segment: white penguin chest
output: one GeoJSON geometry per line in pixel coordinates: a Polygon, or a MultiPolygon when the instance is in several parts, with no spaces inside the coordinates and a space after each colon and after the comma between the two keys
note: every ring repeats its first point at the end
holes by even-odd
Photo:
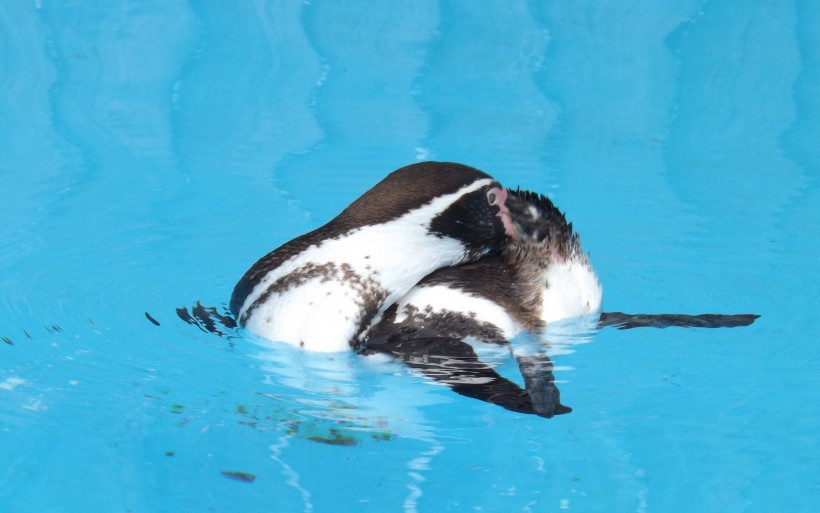
{"type": "Polygon", "coordinates": [[[600,311],[602,302],[602,289],[599,283],[597,276],[587,263],[568,260],[563,262],[553,261],[543,273],[542,277],[544,288],[542,292],[541,317],[544,322],[548,324],[555,321],[583,316],[600,311]]]}

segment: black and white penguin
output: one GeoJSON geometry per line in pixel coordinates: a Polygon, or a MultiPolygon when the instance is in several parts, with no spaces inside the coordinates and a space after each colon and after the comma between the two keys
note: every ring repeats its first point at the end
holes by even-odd
{"type": "Polygon", "coordinates": [[[476,262],[440,269],[427,276],[386,311],[382,319],[370,332],[364,353],[386,353],[403,360],[412,367],[448,385],[458,393],[497,404],[511,410],[548,417],[571,410],[560,403],[560,394],[554,383],[552,364],[546,351],[532,350],[531,345],[521,351],[512,348],[525,382],[524,389],[496,373],[494,369],[480,361],[471,343],[506,345],[524,332],[538,337],[549,323],[575,317],[597,320],[601,308],[602,290],[597,277],[571,225],[547,197],[523,191],[510,191],[507,206],[521,228],[521,238],[508,243],[500,252],[487,256],[476,262]]]}
{"type": "Polygon", "coordinates": [[[424,162],[407,166],[393,172],[322,227],[289,241],[256,262],[234,287],[229,309],[247,330],[269,340],[285,342],[312,351],[332,352],[360,348],[369,328],[385,309],[403,296],[426,275],[439,268],[470,262],[498,249],[519,235],[507,205],[507,190],[489,175],[476,169],[455,163],[424,162]]]}
{"type": "Polygon", "coordinates": [[[527,192],[506,190],[484,172],[458,164],[429,162],[408,166],[392,173],[327,224],[289,242],[257,261],[235,287],[228,312],[195,304],[193,308],[177,308],[177,316],[200,329],[233,340],[237,338],[237,322],[260,336],[317,351],[336,351],[351,348],[362,354],[389,354],[466,396],[477,398],[511,410],[547,417],[572,411],[560,402],[560,393],[554,382],[552,362],[539,339],[548,325],[567,318],[581,318],[580,329],[611,326],[621,329],[674,326],[710,328],[748,326],[760,316],[753,314],[650,314],[600,313],[602,288],[573,228],[548,198],[527,192]],[[494,368],[480,360],[473,346],[510,347],[524,379],[524,388],[499,375],[494,368]]]}

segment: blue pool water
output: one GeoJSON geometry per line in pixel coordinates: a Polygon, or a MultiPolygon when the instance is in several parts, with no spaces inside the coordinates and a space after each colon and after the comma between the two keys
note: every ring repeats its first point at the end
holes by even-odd
{"type": "MultiPolygon", "coordinates": [[[[4,2],[0,8],[0,382],[0,512],[552,511],[723,512],[813,512],[820,497],[820,356],[815,346],[820,324],[820,35],[820,7],[809,1],[438,2],[430,0],[371,2],[53,2],[4,2]],[[575,224],[602,280],[605,309],[647,313],[757,313],[763,316],[750,328],[604,331],[556,359],[563,401],[575,411],[549,420],[517,414],[456,395],[395,363],[347,355],[319,356],[262,344],[251,337],[219,338],[180,321],[174,309],[195,303],[221,306],[246,268],[270,249],[325,222],[392,169],[426,158],[463,162],[490,172],[504,184],[547,192],[575,224]]],[[[501,370],[513,374],[515,363],[501,362],[501,370]]]]}

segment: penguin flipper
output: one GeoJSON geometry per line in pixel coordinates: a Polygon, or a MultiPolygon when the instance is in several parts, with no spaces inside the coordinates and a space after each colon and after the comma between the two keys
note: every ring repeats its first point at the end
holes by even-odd
{"type": "Polygon", "coordinates": [[[601,312],[598,328],[614,326],[622,330],[643,327],[652,327],[656,328],[677,327],[718,328],[747,326],[752,324],[761,315],[753,314],[703,314],[697,315],[675,314],[628,314],[620,312],[601,312]]]}
{"type": "MultiPolygon", "coordinates": [[[[385,353],[401,360],[410,367],[439,382],[446,385],[458,394],[500,406],[511,411],[550,418],[554,415],[571,411],[562,405],[534,405],[530,393],[515,383],[501,376],[491,367],[479,359],[472,346],[458,338],[440,337],[407,339],[379,345],[378,352],[385,353]]],[[[539,400],[553,397],[557,398],[558,394],[539,393],[534,396],[539,400]]],[[[533,391],[539,386],[537,380],[532,379],[533,391]]]]}

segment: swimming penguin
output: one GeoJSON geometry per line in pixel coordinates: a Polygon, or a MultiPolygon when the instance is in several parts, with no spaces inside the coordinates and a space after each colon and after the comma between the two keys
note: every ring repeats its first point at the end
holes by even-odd
{"type": "MultiPolygon", "coordinates": [[[[335,351],[351,348],[362,354],[390,354],[462,394],[518,411],[547,417],[572,411],[561,403],[548,354],[521,343],[530,333],[537,339],[548,324],[571,316],[592,320],[595,327],[615,326],[620,329],[675,326],[710,328],[746,326],[754,322],[758,314],[710,315],[600,313],[601,287],[572,227],[546,197],[523,191],[507,191],[487,174],[459,164],[427,162],[396,170],[327,224],[289,242],[257,261],[236,285],[228,308],[214,309],[197,303],[191,308],[177,308],[179,319],[228,340],[230,345],[242,335],[236,329],[239,324],[260,336],[317,351],[335,351]],[[524,388],[500,376],[493,368],[480,360],[470,343],[511,348],[524,380],[524,388]]],[[[146,311],[148,321],[160,326],[146,311]]]]}
{"type": "Polygon", "coordinates": [[[313,351],[339,351],[360,347],[369,328],[387,307],[399,299],[424,277],[436,269],[476,260],[519,236],[507,205],[507,190],[485,172],[455,163],[425,162],[407,166],[393,172],[323,226],[286,243],[257,261],[244,275],[235,287],[230,302],[230,310],[247,330],[270,340],[286,342],[313,351]]]}
{"type": "Polygon", "coordinates": [[[521,238],[509,242],[500,252],[486,256],[477,262],[440,269],[427,276],[386,311],[382,319],[370,332],[363,353],[385,353],[401,359],[410,366],[448,385],[460,394],[481,399],[511,410],[548,417],[572,411],[560,403],[560,394],[554,383],[551,361],[545,351],[513,351],[525,382],[525,389],[497,374],[495,370],[480,361],[469,341],[505,346],[524,332],[538,336],[550,322],[583,316],[596,319],[601,307],[602,289],[576,234],[564,216],[547,197],[524,191],[509,191],[507,206],[521,228],[521,238]]]}

